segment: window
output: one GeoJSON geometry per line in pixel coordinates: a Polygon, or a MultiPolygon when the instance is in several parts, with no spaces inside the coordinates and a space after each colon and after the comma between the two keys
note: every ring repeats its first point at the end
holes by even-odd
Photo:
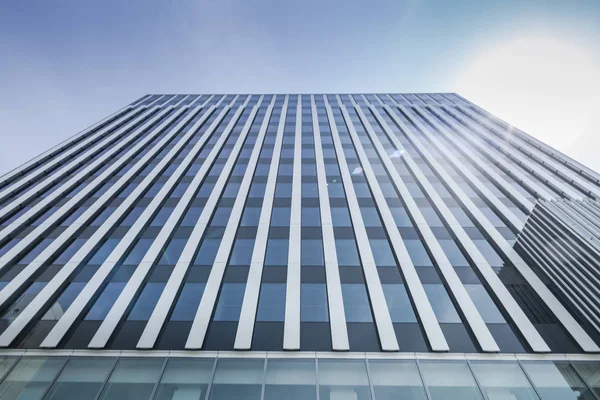
{"type": "Polygon", "coordinates": [[[450,263],[455,267],[462,267],[469,266],[469,263],[459,248],[456,244],[453,239],[443,239],[438,241],[450,263]]]}
{"type": "Polygon", "coordinates": [[[347,208],[343,207],[331,207],[332,222],[335,227],[351,227],[352,225],[350,216],[347,208]]]}
{"type": "Polygon", "coordinates": [[[132,249],[131,249],[129,253],[123,262],[124,265],[135,265],[139,264],[150,247],[154,240],[155,239],[139,239],[132,249]]]}
{"type": "Polygon", "coordinates": [[[291,209],[288,207],[275,207],[272,209],[271,222],[271,226],[277,226],[290,227],[290,221],[291,209]]]}
{"type": "Polygon", "coordinates": [[[460,323],[461,320],[445,288],[442,284],[423,284],[427,296],[437,318],[440,323],[460,323]]]}
{"type": "Polygon", "coordinates": [[[395,222],[398,227],[411,227],[413,226],[411,221],[404,207],[390,207],[390,210],[394,218],[395,222]]]}
{"type": "Polygon", "coordinates": [[[33,249],[29,251],[29,253],[24,256],[18,263],[21,264],[28,264],[32,262],[45,248],[49,246],[53,239],[44,239],[36,245],[33,249]]]}
{"type": "Polygon", "coordinates": [[[374,392],[376,398],[386,400],[398,399],[407,400],[427,400],[422,381],[415,362],[411,360],[369,360],[369,371],[370,379],[374,392]]]}
{"type": "Polygon", "coordinates": [[[245,283],[224,283],[221,290],[213,319],[215,321],[238,321],[240,314],[245,288],[245,283]]]}
{"type": "Polygon", "coordinates": [[[80,399],[93,398],[98,394],[116,361],[114,357],[73,357],[68,362],[47,394],[47,398],[52,399],[69,399],[76,398],[80,399]]]}
{"type": "Polygon", "coordinates": [[[337,254],[338,262],[339,266],[359,266],[361,265],[356,246],[354,239],[336,239],[335,242],[337,254]]]}
{"type": "Polygon", "coordinates": [[[377,211],[374,207],[362,207],[360,211],[365,225],[367,227],[381,227],[382,225],[379,215],[377,211]]]}
{"type": "Polygon", "coordinates": [[[6,311],[2,317],[2,319],[4,322],[9,324],[13,322],[16,317],[28,306],[47,284],[47,282],[33,282],[18,299],[16,299],[6,311]]]}
{"type": "Polygon", "coordinates": [[[316,399],[316,383],[315,362],[311,359],[304,360],[300,359],[296,360],[290,359],[279,360],[270,358],[267,362],[267,368],[264,395],[264,400],[279,400],[283,399],[290,400],[312,400],[316,399]]]}
{"type": "Polygon", "coordinates": [[[254,239],[236,239],[234,243],[233,249],[229,261],[229,265],[250,265],[253,250],[254,246],[254,239]]]}
{"type": "Polygon", "coordinates": [[[196,399],[203,399],[207,391],[212,375],[214,360],[209,358],[173,358],[169,359],[156,391],[157,391],[156,400],[196,399]]]}
{"type": "Polygon", "coordinates": [[[500,398],[498,399],[506,398],[518,400],[537,400],[538,398],[521,368],[516,362],[498,362],[472,361],[471,367],[478,381],[480,386],[487,396],[491,399],[500,398]]]}
{"type": "Polygon", "coordinates": [[[342,290],[344,306],[344,310],[346,315],[346,322],[372,322],[372,318],[371,309],[365,285],[361,284],[342,284],[342,290]]]}
{"type": "Polygon", "coordinates": [[[173,238],[175,239],[171,239],[167,246],[162,249],[162,255],[159,260],[158,265],[175,265],[182,253],[184,249],[188,239],[177,239],[173,238]]]}
{"type": "Polygon", "coordinates": [[[420,362],[420,368],[424,381],[428,388],[431,400],[445,400],[450,399],[473,400],[484,400],[472,375],[466,362],[462,361],[430,361],[424,360],[420,362]]]}
{"type": "Polygon", "coordinates": [[[430,227],[443,227],[444,225],[435,211],[432,207],[421,207],[420,210],[426,221],[430,227]]]}
{"type": "Polygon", "coordinates": [[[105,288],[102,293],[98,298],[87,314],[84,319],[87,320],[103,320],[106,316],[112,307],[117,298],[125,287],[125,282],[109,282],[105,288]]]}
{"type": "Polygon", "coordinates": [[[349,398],[355,400],[371,400],[369,384],[367,376],[366,365],[364,360],[318,360],[318,371],[319,391],[321,399],[344,399],[349,398]]]}
{"type": "Polygon", "coordinates": [[[115,368],[105,386],[99,399],[102,400],[137,400],[148,399],[152,393],[156,383],[159,379],[161,370],[164,363],[164,359],[151,357],[139,358],[125,358],[120,358],[115,368]]]}
{"type": "Polygon", "coordinates": [[[197,283],[189,282],[184,284],[181,292],[178,298],[170,318],[171,321],[193,321],[199,305],[206,283],[197,283]]]}
{"type": "Polygon", "coordinates": [[[404,284],[382,284],[383,289],[386,301],[392,321],[395,323],[416,323],[417,320],[404,284]]]}
{"type": "Polygon", "coordinates": [[[56,320],[60,319],[65,312],[73,302],[79,294],[86,284],[85,282],[71,282],[65,289],[63,292],[42,318],[42,320],[56,320]]]}
{"type": "Polygon", "coordinates": [[[554,362],[545,362],[527,363],[523,362],[522,366],[540,395],[545,400],[592,400],[594,397],[587,388],[570,365],[566,363],[554,362]]]}
{"type": "Polygon", "coordinates": [[[500,311],[483,285],[479,284],[465,284],[464,286],[483,319],[487,323],[506,323],[506,322],[500,311]]]}
{"type": "Polygon", "coordinates": [[[303,207],[301,213],[302,222],[302,226],[321,226],[320,215],[320,211],[318,207],[303,207]]]}
{"type": "Polygon", "coordinates": [[[286,292],[286,285],[282,283],[262,283],[261,287],[256,321],[282,322],[284,321],[286,292]]]}
{"type": "Polygon", "coordinates": [[[134,305],[127,319],[131,321],[147,321],[150,317],[162,293],[166,283],[162,282],[148,282],[145,286],[134,305]]]}
{"type": "Polygon", "coordinates": [[[255,400],[259,400],[261,397],[262,384],[264,379],[264,359],[218,359],[217,366],[210,393],[210,400],[230,400],[234,399],[255,400]]]}
{"type": "Polygon", "coordinates": [[[68,247],[64,249],[60,255],[53,261],[53,264],[58,264],[63,265],[67,263],[84,244],[88,240],[84,239],[75,239],[68,247]]]}
{"type": "Polygon", "coordinates": [[[488,242],[487,240],[473,240],[473,242],[482,254],[488,263],[492,266],[503,266],[504,262],[502,259],[494,249],[488,242]]]}
{"type": "Polygon", "coordinates": [[[266,252],[265,263],[263,264],[270,266],[286,266],[288,262],[288,248],[289,246],[288,239],[268,239],[266,252]]]}
{"type": "Polygon", "coordinates": [[[301,283],[301,322],[326,322],[329,320],[328,315],[328,309],[326,284],[301,283]]]}
{"type": "Polygon", "coordinates": [[[28,357],[21,359],[0,385],[0,392],[3,398],[10,399],[32,399],[41,398],[66,361],[66,357],[28,357]]]}
{"type": "Polygon", "coordinates": [[[118,244],[120,239],[111,238],[106,240],[102,246],[96,251],[87,264],[97,265],[101,265],[108,257],[118,244]]]}
{"type": "Polygon", "coordinates": [[[167,221],[172,212],[173,212],[174,208],[170,207],[161,207],[155,216],[150,225],[151,226],[158,227],[162,227],[167,221]]]}
{"type": "Polygon", "coordinates": [[[428,267],[433,266],[432,262],[423,245],[421,241],[417,239],[408,239],[403,241],[404,242],[410,257],[415,267],[428,267]]]}
{"type": "Polygon", "coordinates": [[[369,240],[370,244],[375,261],[377,266],[396,266],[396,262],[390,246],[386,239],[377,239],[375,240],[369,240]]]}
{"type": "Polygon", "coordinates": [[[261,208],[259,207],[246,207],[243,213],[241,221],[241,226],[258,226],[260,220],[261,208]]]}
{"type": "Polygon", "coordinates": [[[301,262],[303,266],[324,266],[324,259],[322,243],[321,239],[302,239],[301,244],[301,262]]]}
{"type": "Polygon", "coordinates": [[[226,226],[232,211],[232,207],[218,207],[216,211],[215,211],[210,224],[214,227],[215,226],[226,226]]]}
{"type": "Polygon", "coordinates": [[[194,261],[194,265],[213,265],[219,246],[221,242],[221,239],[204,239],[201,245],[194,261]]]}

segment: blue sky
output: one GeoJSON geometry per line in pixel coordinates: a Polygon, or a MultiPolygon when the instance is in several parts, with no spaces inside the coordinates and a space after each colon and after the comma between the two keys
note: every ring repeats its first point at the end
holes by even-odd
{"type": "Polygon", "coordinates": [[[178,1],[69,1],[20,1],[0,4],[0,138],[0,174],[6,172],[144,94],[148,93],[315,92],[400,92],[455,91],[463,95],[589,165],[600,171],[599,157],[591,149],[600,148],[600,96],[600,1],[554,0],[404,1],[312,0],[295,2],[258,0],[178,1]],[[581,102],[570,104],[570,114],[560,116],[557,108],[567,95],[581,102]],[[520,83],[516,86],[503,84],[503,79],[520,83]],[[540,120],[547,117],[551,121],[544,125],[540,120]]]}

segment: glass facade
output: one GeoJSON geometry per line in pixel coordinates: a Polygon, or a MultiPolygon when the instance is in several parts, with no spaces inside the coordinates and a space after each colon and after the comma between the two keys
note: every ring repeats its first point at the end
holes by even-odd
{"type": "Polygon", "coordinates": [[[584,361],[503,361],[454,359],[397,359],[353,357],[332,358],[324,357],[244,357],[209,357],[143,356],[38,356],[32,357],[3,356],[0,361],[0,399],[79,399],[150,400],[211,399],[304,400],[308,399],[339,400],[361,399],[376,400],[434,400],[439,399],[540,400],[597,399],[598,362],[584,361]]]}
{"type": "MultiPolygon", "coordinates": [[[[503,353],[600,353],[600,322],[596,240],[600,223],[600,176],[457,95],[436,93],[426,94],[149,95],[133,103],[52,150],[0,178],[0,349],[291,351],[503,353]]],[[[402,379],[394,379],[383,360],[368,367],[362,361],[285,364],[263,367],[260,360],[230,360],[216,366],[186,364],[184,359],[146,365],[143,376],[136,376],[136,362],[127,359],[95,365],[82,358],[54,373],[56,358],[14,368],[4,382],[19,381],[18,373],[38,368],[31,387],[55,397],[82,381],[82,396],[184,398],[202,396],[210,390],[210,398],[290,397],[294,391],[306,397],[342,398],[352,391],[357,399],[394,398],[399,391],[407,398],[500,398],[509,392],[517,398],[535,398],[557,388],[543,385],[544,375],[578,376],[554,383],[566,390],[583,390],[590,373],[575,366],[541,367],[537,364],[501,364],[507,381],[496,381],[486,363],[419,362],[389,365],[402,379]],[[204,380],[190,379],[194,369],[204,380]],[[539,379],[535,391],[526,385],[539,379]],[[238,371],[254,371],[248,377],[238,371]]]]}

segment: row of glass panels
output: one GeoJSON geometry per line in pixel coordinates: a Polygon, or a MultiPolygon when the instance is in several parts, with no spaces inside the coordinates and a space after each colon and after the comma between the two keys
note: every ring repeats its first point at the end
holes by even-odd
{"type": "Polygon", "coordinates": [[[201,399],[222,400],[251,399],[286,400],[426,400],[445,400],[449,399],[472,400],[578,400],[597,399],[600,394],[600,362],[504,361],[346,359],[284,358],[231,358],[93,357],[0,357],[0,399],[93,399],[136,400],[140,399],[181,400],[201,399]]]}

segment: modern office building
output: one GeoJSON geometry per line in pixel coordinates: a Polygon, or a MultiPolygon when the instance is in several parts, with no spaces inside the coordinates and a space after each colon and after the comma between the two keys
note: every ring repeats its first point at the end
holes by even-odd
{"type": "Polygon", "coordinates": [[[147,95],[0,178],[0,399],[110,399],[427,400],[551,400],[600,399],[600,175],[455,94],[147,95]]]}

